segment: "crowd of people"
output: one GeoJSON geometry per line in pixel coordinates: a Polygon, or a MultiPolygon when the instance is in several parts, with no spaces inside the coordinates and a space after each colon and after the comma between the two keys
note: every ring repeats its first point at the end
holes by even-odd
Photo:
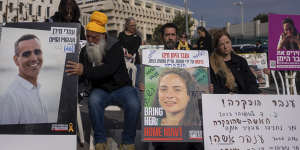
{"type": "MultiPolygon", "coordinates": [[[[139,119],[142,106],[138,93],[144,89],[142,82],[140,79],[143,75],[141,65],[140,55],[138,50],[142,42],[142,38],[136,27],[136,21],[132,16],[126,19],[124,27],[124,31],[120,33],[117,39],[111,37],[107,34],[106,25],[109,19],[103,12],[95,11],[90,15],[90,21],[86,26],[81,28],[80,39],[87,40],[86,46],[81,49],[79,63],[70,61],[67,62],[66,71],[70,76],[75,75],[80,77],[79,81],[89,83],[91,87],[88,99],[88,105],[90,118],[94,132],[95,146],[96,150],[106,150],[108,146],[106,138],[106,130],[104,127],[104,116],[105,108],[109,105],[119,105],[124,111],[124,129],[122,135],[122,143],[119,149],[126,150],[134,150],[137,125],[139,119]],[[137,73],[132,75],[132,71],[137,73]]],[[[199,39],[191,45],[188,41],[188,37],[186,33],[178,33],[176,25],[171,23],[167,23],[161,27],[161,35],[164,45],[164,49],[173,50],[207,50],[209,54],[211,71],[210,74],[211,81],[210,92],[218,94],[223,93],[254,94],[261,93],[255,78],[248,66],[247,61],[234,53],[230,36],[227,32],[221,30],[211,36],[204,27],[198,27],[197,31],[199,35],[199,39]]],[[[191,113],[192,107],[199,107],[199,101],[195,100],[192,96],[188,95],[189,91],[195,87],[191,76],[183,70],[177,69],[163,71],[159,79],[157,91],[153,105],[162,107],[164,110],[164,115],[160,122],[161,125],[201,125],[200,112],[195,112],[191,113]],[[176,109],[165,108],[164,103],[168,97],[165,93],[176,93],[175,97],[183,101],[176,109]],[[173,83],[175,87],[180,87],[180,91],[166,92],[173,83]]],[[[59,11],[54,16],[46,21],[50,22],[79,23],[80,10],[74,0],[62,0],[59,6],[59,11]]],[[[153,143],[155,150],[182,149],[197,150],[204,149],[202,143],[153,143]]],[[[22,68],[22,65],[18,65],[21,60],[33,55],[40,59],[42,54],[40,48],[36,48],[30,49],[28,56],[21,49],[22,41],[39,41],[35,36],[24,40],[20,40],[17,44],[15,59],[17,65],[22,68]]],[[[22,73],[20,68],[20,80],[28,80],[26,76],[31,76],[31,74],[22,73]]],[[[42,119],[35,122],[47,122],[42,119]]],[[[285,24],[293,24],[287,20],[285,24]]],[[[34,81],[33,86],[38,88],[34,81]]],[[[287,38],[282,36],[282,40],[287,38]]]]}

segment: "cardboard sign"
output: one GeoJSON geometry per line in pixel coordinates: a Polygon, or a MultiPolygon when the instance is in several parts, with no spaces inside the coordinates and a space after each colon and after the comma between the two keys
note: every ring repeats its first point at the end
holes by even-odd
{"type": "MultiPolygon", "coordinates": [[[[56,142],[56,144],[65,142],[70,145],[62,147],[67,150],[76,147],[76,117],[77,93],[77,86],[78,76],[68,76],[65,72],[65,61],[71,61],[78,62],[80,47],[79,42],[80,24],[38,23],[7,23],[2,29],[1,37],[0,56],[1,63],[0,68],[1,72],[0,77],[0,139],[7,139],[11,138],[20,140],[0,140],[0,145],[4,145],[3,149],[46,149],[44,144],[43,147],[38,144],[34,145],[31,143],[44,143],[48,140],[55,137],[61,140],[56,142]],[[25,137],[27,142],[20,145],[20,141],[25,141],[25,137]],[[67,136],[58,136],[60,135],[69,135],[67,136]]],[[[53,141],[51,145],[55,145],[53,141]]]]}
{"type": "Polygon", "coordinates": [[[198,142],[203,140],[202,135],[202,124],[200,104],[201,104],[201,93],[208,93],[209,73],[208,67],[205,67],[208,62],[208,51],[187,51],[153,50],[143,50],[143,63],[145,66],[145,87],[143,107],[143,119],[142,123],[143,129],[143,141],[148,142],[164,142],[168,141],[185,142],[198,142]],[[188,61],[191,62],[196,60],[203,63],[196,64],[183,63],[188,61]]]}
{"type": "Polygon", "coordinates": [[[204,138],[205,150],[250,150],[283,150],[281,149],[298,150],[300,147],[300,130],[298,129],[300,125],[300,121],[293,116],[300,113],[299,104],[300,95],[243,95],[239,94],[235,95],[223,94],[204,94],[202,95],[204,138]]]}

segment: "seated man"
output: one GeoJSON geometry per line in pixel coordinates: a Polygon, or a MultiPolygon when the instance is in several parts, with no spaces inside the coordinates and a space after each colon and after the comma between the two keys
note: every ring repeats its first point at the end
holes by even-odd
{"type": "Polygon", "coordinates": [[[92,85],[92,89],[88,101],[90,117],[94,131],[94,137],[96,146],[96,150],[106,150],[107,148],[105,131],[104,126],[104,115],[105,107],[112,104],[116,104],[120,106],[124,109],[124,130],[122,134],[122,144],[120,148],[122,149],[135,150],[135,141],[137,121],[140,113],[140,101],[137,95],[137,91],[132,87],[125,63],[123,50],[120,42],[115,43],[111,48],[108,48],[111,41],[106,32],[105,25],[107,22],[107,16],[103,13],[95,11],[91,16],[90,21],[86,27],[87,47],[80,52],[80,63],[70,62],[65,66],[69,68],[65,71],[70,75],[80,75],[80,77],[88,80],[92,85]]]}

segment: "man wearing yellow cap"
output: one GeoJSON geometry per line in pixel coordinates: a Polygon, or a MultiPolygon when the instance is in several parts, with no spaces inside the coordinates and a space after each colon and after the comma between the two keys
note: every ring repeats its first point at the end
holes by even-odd
{"type": "Polygon", "coordinates": [[[137,122],[140,111],[140,100],[138,99],[137,92],[131,85],[132,82],[127,72],[122,44],[119,41],[112,45],[112,41],[106,33],[105,25],[107,22],[107,16],[103,13],[95,11],[90,17],[90,21],[86,27],[87,47],[80,52],[80,63],[70,62],[65,66],[69,68],[65,71],[70,75],[80,75],[80,79],[87,79],[92,85],[92,89],[88,101],[90,117],[94,131],[94,137],[96,146],[96,150],[104,150],[108,149],[106,142],[104,123],[104,110],[106,106],[113,104],[118,104],[124,109],[124,130],[122,134],[122,144],[120,148],[125,150],[134,150],[135,146],[134,143],[135,139],[137,122]]]}

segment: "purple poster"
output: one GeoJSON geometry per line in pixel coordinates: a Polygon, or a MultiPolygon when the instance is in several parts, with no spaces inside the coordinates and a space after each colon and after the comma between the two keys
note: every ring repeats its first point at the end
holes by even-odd
{"type": "Polygon", "coordinates": [[[269,14],[269,68],[272,70],[300,70],[300,33],[297,31],[300,31],[300,15],[285,15],[273,14],[269,14]]]}

